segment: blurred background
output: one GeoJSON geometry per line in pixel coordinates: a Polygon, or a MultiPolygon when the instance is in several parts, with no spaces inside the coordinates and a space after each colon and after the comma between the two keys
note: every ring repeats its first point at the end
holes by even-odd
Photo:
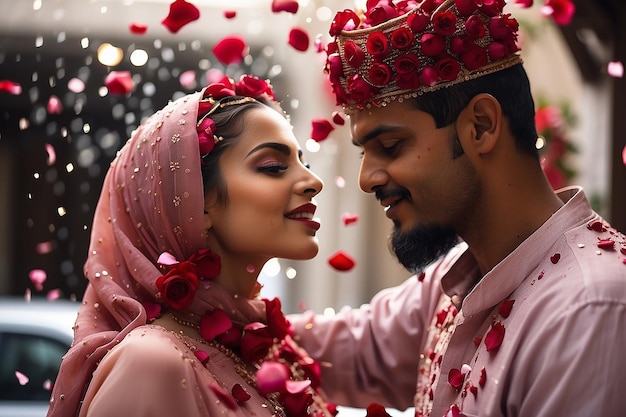
{"type": "MultiPolygon", "coordinates": [[[[318,199],[322,227],[318,233],[322,249],[316,259],[306,262],[271,261],[263,271],[264,296],[282,296],[285,311],[296,312],[306,308],[331,313],[344,306],[366,303],[376,291],[406,279],[409,274],[394,262],[385,241],[391,226],[378,202],[358,189],[359,151],[351,145],[347,125],[337,125],[326,140],[318,142],[311,139],[311,119],[329,118],[337,109],[321,71],[326,55],[317,51],[316,40],[325,45],[329,40],[328,27],[336,11],[355,6],[354,0],[301,0],[297,13],[271,12],[272,0],[191,0],[200,11],[200,17],[173,34],[160,22],[168,15],[170,0],[0,0],[0,116],[0,295],[80,299],[87,283],[81,272],[87,253],[92,217],[106,169],[116,153],[139,123],[172,99],[201,88],[220,72],[235,78],[244,71],[270,80],[292,121],[308,161],[326,184],[318,199]],[[217,42],[228,35],[242,36],[250,50],[241,64],[222,65],[211,52],[217,42]],[[129,71],[135,86],[128,95],[114,95],[104,89],[105,79],[111,71],[129,71]],[[355,267],[343,273],[334,269],[327,260],[340,250],[355,259],[355,267]],[[305,51],[297,50],[286,42],[293,27],[303,29],[311,42],[305,51]],[[132,24],[147,26],[145,34],[132,33],[132,24]],[[22,91],[9,91],[16,83],[22,91]]],[[[626,231],[626,168],[621,158],[626,141],[626,89],[620,70],[626,51],[626,10],[621,0],[574,0],[577,10],[569,25],[560,27],[542,13],[542,0],[527,10],[508,4],[508,11],[520,21],[523,56],[537,102],[542,151],[546,171],[555,188],[568,184],[584,185],[596,209],[616,227],[626,231]]]]}

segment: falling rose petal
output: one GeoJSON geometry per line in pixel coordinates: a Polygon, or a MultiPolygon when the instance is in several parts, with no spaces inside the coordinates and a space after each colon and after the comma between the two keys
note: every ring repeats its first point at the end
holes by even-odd
{"type": "Polygon", "coordinates": [[[452,404],[446,412],[444,416],[445,417],[463,417],[457,404],[452,404]]]}
{"type": "Polygon", "coordinates": [[[50,166],[54,165],[56,161],[56,153],[54,147],[50,144],[46,144],[45,147],[48,156],[47,161],[47,165],[50,166]]]}
{"type": "Polygon", "coordinates": [[[615,243],[612,239],[608,238],[606,239],[600,239],[597,244],[598,248],[606,250],[613,250],[614,248],[615,243]]]}
{"type": "Polygon", "coordinates": [[[68,81],[68,82],[67,86],[68,90],[74,93],[80,93],[84,91],[85,89],[85,83],[81,80],[77,78],[73,78],[68,81]]]}
{"type": "Polygon", "coordinates": [[[60,100],[57,96],[53,95],[49,97],[47,105],[47,112],[50,114],[59,114],[62,112],[63,108],[62,104],[60,100]]]}
{"type": "Polygon", "coordinates": [[[260,368],[256,373],[256,378],[257,388],[261,395],[265,395],[276,392],[284,392],[286,388],[286,383],[289,379],[289,372],[286,366],[280,363],[273,361],[266,361],[261,364],[260,368]]]}
{"type": "Polygon", "coordinates": [[[487,379],[486,369],[483,367],[481,370],[480,376],[479,379],[479,383],[480,387],[484,387],[487,379]]]}
{"type": "Polygon", "coordinates": [[[300,28],[295,27],[290,30],[288,40],[288,44],[298,51],[303,52],[307,50],[309,46],[310,42],[309,36],[307,32],[300,28]]]}
{"type": "Polygon", "coordinates": [[[209,387],[218,398],[230,409],[234,411],[237,410],[238,406],[231,395],[228,394],[221,386],[216,383],[209,383],[209,387]]]}
{"type": "Polygon", "coordinates": [[[551,262],[554,264],[558,263],[560,259],[560,253],[556,253],[550,257],[551,262]]]}
{"type": "Polygon", "coordinates": [[[179,81],[182,87],[186,89],[191,90],[195,89],[197,85],[196,79],[196,75],[195,71],[191,70],[187,70],[189,71],[184,71],[179,77],[179,81]]]}
{"type": "Polygon", "coordinates": [[[222,39],[213,47],[212,52],[220,62],[226,65],[239,63],[243,60],[248,48],[243,38],[239,36],[233,35],[231,36],[227,36],[222,39]]]}
{"type": "Polygon", "coordinates": [[[344,188],[346,184],[346,182],[344,178],[340,176],[337,176],[335,179],[335,185],[339,188],[344,188]]]}
{"type": "Polygon", "coordinates": [[[48,292],[46,295],[46,299],[49,301],[53,301],[59,299],[61,295],[61,290],[57,288],[49,291],[48,292]]]}
{"type": "Polygon", "coordinates": [[[476,336],[473,341],[474,345],[477,347],[479,346],[481,341],[482,341],[482,338],[480,336],[476,336]]]}
{"type": "Polygon", "coordinates": [[[459,389],[462,385],[464,381],[465,376],[460,370],[456,368],[452,368],[449,372],[448,377],[448,381],[451,386],[456,389],[459,389]]]}
{"type": "Polygon", "coordinates": [[[207,363],[209,359],[209,355],[206,351],[198,349],[194,351],[194,354],[196,357],[203,365],[207,363]]]}
{"type": "Polygon", "coordinates": [[[306,390],[311,384],[311,380],[306,379],[306,380],[299,381],[295,381],[291,380],[286,381],[286,391],[291,394],[297,394],[302,392],[306,390]]]}
{"type": "Polygon", "coordinates": [[[515,300],[509,299],[504,301],[503,301],[499,309],[499,313],[503,318],[507,318],[509,316],[513,306],[515,300]]]}
{"type": "Polygon", "coordinates": [[[472,384],[469,387],[469,391],[473,394],[474,398],[477,398],[478,391],[478,387],[477,387],[472,384]]]}
{"type": "Polygon", "coordinates": [[[544,6],[541,8],[541,13],[546,16],[550,16],[554,20],[556,24],[564,26],[569,24],[575,12],[575,6],[571,0],[545,0],[544,6]]]}
{"type": "Polygon", "coordinates": [[[113,95],[125,95],[131,92],[134,87],[134,83],[131,77],[130,71],[111,71],[105,79],[105,85],[110,93],[113,95]]]}
{"type": "Polygon", "coordinates": [[[20,84],[19,83],[8,80],[0,80],[0,92],[5,92],[13,95],[17,95],[21,94],[22,90],[22,88],[20,84]]]}
{"type": "Polygon", "coordinates": [[[423,270],[417,277],[418,282],[423,282],[426,276],[426,274],[423,270]]]}
{"type": "Polygon", "coordinates": [[[129,25],[129,30],[132,34],[137,35],[142,35],[146,33],[148,28],[149,27],[145,24],[137,22],[134,22],[129,25]]]}
{"type": "Polygon", "coordinates": [[[624,67],[621,61],[613,61],[608,63],[607,68],[607,72],[611,77],[618,78],[622,78],[624,73],[624,67]]]}
{"type": "Polygon", "coordinates": [[[47,275],[45,271],[41,269],[34,269],[29,272],[29,277],[34,286],[37,292],[38,291],[42,291],[43,289],[43,285],[47,279],[47,275]]]}
{"type": "Polygon", "coordinates": [[[313,45],[314,47],[315,52],[320,53],[325,51],[325,47],[322,41],[323,34],[317,34],[314,39],[313,45]]]}
{"type": "Polygon", "coordinates": [[[170,266],[178,264],[179,262],[174,256],[167,252],[163,252],[159,257],[157,261],[158,264],[161,265],[166,266],[170,266]]]}
{"type": "Polygon", "coordinates": [[[513,3],[514,5],[519,6],[523,8],[528,8],[532,7],[533,3],[533,0],[514,0],[513,3]]]}
{"type": "Polygon", "coordinates": [[[497,352],[504,338],[505,332],[505,328],[501,322],[495,322],[485,336],[484,341],[486,348],[487,352],[497,352]]]}
{"type": "Polygon", "coordinates": [[[346,225],[346,226],[350,224],[355,223],[359,220],[359,216],[358,214],[346,212],[342,214],[341,219],[344,225],[346,225]]]}
{"type": "Polygon", "coordinates": [[[226,19],[232,19],[236,17],[237,13],[235,10],[225,10],[223,14],[226,19]]]}
{"type": "Polygon", "coordinates": [[[43,382],[42,387],[43,389],[49,391],[51,391],[53,386],[52,381],[49,379],[47,379],[43,382]]]}
{"type": "Polygon", "coordinates": [[[177,33],[182,27],[195,20],[199,19],[200,15],[199,9],[192,4],[184,0],[176,0],[170,4],[170,8],[168,16],[161,22],[171,33],[177,33]]]}
{"type": "Polygon", "coordinates": [[[26,385],[29,381],[29,377],[19,371],[15,371],[15,375],[17,378],[20,385],[26,385]]]}
{"type": "Polygon", "coordinates": [[[277,13],[282,11],[294,14],[297,13],[299,5],[297,1],[293,0],[273,0],[271,7],[272,12],[277,13]]]}
{"type": "Polygon", "coordinates": [[[330,266],[339,271],[345,272],[351,270],[356,264],[353,258],[349,256],[349,255],[342,251],[338,251],[329,258],[328,257],[328,262],[330,266]]]}
{"type": "Polygon", "coordinates": [[[232,396],[234,397],[237,402],[242,403],[248,401],[251,397],[251,395],[247,392],[245,390],[241,385],[237,383],[233,387],[231,391],[232,396]]]}
{"type": "Polygon", "coordinates": [[[153,321],[161,315],[161,309],[162,309],[160,304],[148,301],[145,301],[141,303],[146,311],[147,316],[147,320],[149,323],[153,321]]]}
{"type": "Polygon", "coordinates": [[[323,140],[327,139],[329,135],[334,129],[332,125],[327,119],[321,118],[317,118],[312,120],[311,125],[312,125],[311,138],[317,142],[323,141],[323,140]]]}
{"type": "Polygon", "coordinates": [[[344,125],[345,123],[345,119],[343,115],[338,111],[334,111],[332,114],[332,118],[334,123],[337,125],[344,125]]]}

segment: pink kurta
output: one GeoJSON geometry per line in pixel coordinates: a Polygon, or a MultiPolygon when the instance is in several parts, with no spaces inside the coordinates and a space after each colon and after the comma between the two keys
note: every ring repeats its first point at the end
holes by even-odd
{"type": "Polygon", "coordinates": [[[382,291],[364,309],[343,309],[334,319],[308,315],[290,317],[300,341],[313,357],[336,365],[323,369],[324,388],[338,404],[364,407],[373,401],[401,409],[414,405],[417,415],[443,417],[451,407],[468,416],[621,416],[626,414],[626,396],[622,394],[626,381],[626,239],[603,221],[591,208],[581,188],[569,188],[558,194],[566,204],[515,250],[488,273],[467,293],[479,276],[473,257],[461,245],[428,269],[421,282],[414,276],[398,287],[382,291]]]}

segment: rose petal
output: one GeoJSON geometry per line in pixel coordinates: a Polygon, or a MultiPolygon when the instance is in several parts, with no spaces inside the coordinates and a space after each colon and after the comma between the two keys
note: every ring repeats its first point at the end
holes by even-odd
{"type": "Polygon", "coordinates": [[[244,389],[241,385],[237,383],[233,387],[231,391],[232,396],[234,397],[236,401],[240,403],[248,401],[251,397],[251,395],[247,392],[244,389]]]}
{"type": "Polygon", "coordinates": [[[60,100],[57,96],[53,95],[49,97],[47,105],[47,112],[50,114],[59,114],[62,112],[63,108],[62,104],[60,100]]]}
{"type": "Polygon", "coordinates": [[[161,22],[171,33],[177,33],[182,27],[195,20],[199,19],[200,13],[197,7],[190,3],[184,0],[176,0],[170,4],[169,15],[161,22]]]}
{"type": "Polygon", "coordinates": [[[618,78],[622,78],[624,73],[624,67],[621,61],[613,61],[608,63],[607,68],[607,73],[612,77],[618,78]]]}
{"type": "Polygon", "coordinates": [[[485,336],[484,341],[487,351],[490,352],[492,351],[497,352],[503,340],[505,333],[505,328],[501,322],[495,322],[485,336]]]}
{"type": "Polygon", "coordinates": [[[314,44],[313,42],[315,52],[319,53],[324,52],[325,48],[323,43],[322,40],[323,35],[321,34],[317,34],[314,39],[314,44]]]}
{"type": "Polygon", "coordinates": [[[551,262],[554,264],[558,263],[558,262],[560,259],[560,253],[556,253],[550,257],[551,262]]]}
{"type": "Polygon", "coordinates": [[[131,92],[134,87],[134,83],[131,77],[130,71],[111,71],[107,76],[105,80],[105,85],[110,93],[114,95],[125,95],[131,92]]]}
{"type": "Polygon", "coordinates": [[[199,350],[195,350],[194,353],[195,356],[203,365],[207,363],[209,359],[209,355],[206,351],[198,349],[199,350]]]}
{"type": "Polygon", "coordinates": [[[515,301],[516,300],[510,299],[503,301],[499,309],[499,313],[503,318],[507,318],[509,316],[515,301]]]}
{"type": "Polygon", "coordinates": [[[37,244],[35,249],[38,254],[45,254],[50,253],[53,249],[53,245],[51,241],[45,241],[47,242],[42,242],[37,244]]]}
{"type": "Polygon", "coordinates": [[[485,384],[487,379],[486,370],[484,367],[481,370],[480,376],[479,379],[479,383],[480,387],[484,387],[485,384]]]}
{"type": "Polygon", "coordinates": [[[19,83],[8,80],[0,80],[0,92],[6,92],[13,95],[17,95],[21,94],[22,90],[22,88],[20,84],[19,83]]]}
{"type": "Polygon", "coordinates": [[[304,392],[310,385],[311,387],[311,380],[307,379],[305,380],[300,381],[296,381],[290,380],[286,381],[286,392],[290,393],[291,394],[298,394],[304,392]]]}
{"type": "Polygon", "coordinates": [[[191,90],[195,89],[197,85],[196,78],[196,74],[194,70],[187,70],[189,71],[184,71],[179,77],[179,81],[182,87],[186,89],[191,90]]]}
{"type": "Polygon", "coordinates": [[[339,271],[348,271],[352,269],[356,264],[353,258],[349,256],[349,255],[342,251],[339,251],[334,254],[328,259],[328,263],[335,269],[339,271]]]}
{"type": "Polygon", "coordinates": [[[257,388],[260,394],[265,395],[275,392],[284,392],[286,387],[286,383],[289,378],[289,372],[285,365],[274,361],[266,361],[261,364],[260,368],[256,373],[256,378],[257,388]]]}
{"type": "Polygon", "coordinates": [[[42,385],[42,388],[45,390],[50,391],[52,390],[53,384],[51,380],[50,379],[45,379],[42,385]]]}
{"type": "Polygon", "coordinates": [[[528,8],[532,7],[533,4],[533,0],[514,0],[513,4],[514,4],[523,8],[528,8]]]}
{"type": "Polygon", "coordinates": [[[390,417],[385,408],[385,407],[377,403],[371,403],[367,406],[366,411],[366,417],[390,417]]]}
{"type": "Polygon", "coordinates": [[[146,33],[148,28],[149,27],[145,24],[136,22],[134,22],[129,25],[129,29],[132,34],[138,35],[142,35],[146,33]]]}
{"type": "Polygon", "coordinates": [[[157,261],[158,265],[168,266],[175,265],[179,263],[179,262],[174,256],[167,252],[163,252],[159,257],[157,261]]]}
{"type": "Polygon", "coordinates": [[[61,290],[57,288],[49,291],[48,292],[46,295],[46,299],[49,301],[53,301],[60,298],[61,294],[61,290]]]}
{"type": "Polygon", "coordinates": [[[297,1],[293,0],[273,0],[271,7],[272,12],[277,13],[282,11],[294,14],[297,13],[299,5],[297,1]]]}
{"type": "Polygon", "coordinates": [[[347,213],[343,213],[341,217],[342,221],[346,226],[350,224],[355,223],[359,220],[359,215],[357,214],[351,213],[345,212],[347,213]]]}
{"type": "Polygon", "coordinates": [[[312,139],[318,142],[325,140],[334,129],[334,126],[326,119],[320,118],[312,119],[311,123],[312,127],[311,136],[312,139]]]}
{"type": "Polygon", "coordinates": [[[332,118],[334,123],[337,125],[344,125],[345,123],[345,119],[341,113],[337,111],[334,111],[332,114],[332,118]]]}
{"type": "Polygon", "coordinates": [[[56,153],[54,147],[50,144],[46,144],[45,147],[48,156],[47,161],[47,165],[49,166],[53,165],[56,161],[56,153]]]}
{"type": "Polygon", "coordinates": [[[77,78],[73,78],[68,81],[67,86],[68,90],[69,90],[74,93],[80,93],[84,91],[85,89],[85,83],[81,80],[77,78]]]}
{"type": "Polygon", "coordinates": [[[141,302],[146,312],[148,324],[149,323],[153,321],[160,316],[161,312],[161,306],[160,304],[148,301],[141,302]]]}
{"type": "Polygon", "coordinates": [[[307,50],[310,42],[308,33],[302,29],[297,27],[295,27],[290,30],[288,40],[288,44],[298,51],[303,52],[307,50]]]}
{"type": "Polygon", "coordinates": [[[15,371],[15,375],[17,378],[20,385],[26,385],[29,381],[29,377],[19,371],[15,371]]]}
{"type": "Polygon", "coordinates": [[[232,19],[236,17],[237,12],[234,10],[225,10],[223,14],[226,19],[232,19]]]}
{"type": "Polygon", "coordinates": [[[606,250],[613,250],[614,248],[615,243],[612,239],[608,238],[606,239],[600,239],[597,244],[598,248],[606,250]]]}
{"type": "Polygon", "coordinates": [[[29,272],[29,277],[34,286],[37,291],[42,291],[43,289],[43,285],[47,279],[47,275],[45,271],[41,269],[34,269],[29,272]]]}
{"type": "Polygon", "coordinates": [[[456,368],[452,368],[449,372],[448,377],[448,382],[452,387],[456,389],[460,389],[463,384],[465,376],[460,370],[456,368]]]}
{"type": "Polygon", "coordinates": [[[242,37],[234,35],[232,36],[226,36],[215,45],[212,50],[213,53],[220,62],[226,65],[240,63],[243,59],[247,50],[247,45],[242,37]]]}
{"type": "Polygon", "coordinates": [[[231,320],[225,312],[219,308],[203,315],[200,324],[200,333],[203,338],[208,341],[212,341],[219,335],[231,329],[233,325],[231,320]]]}
{"type": "Polygon", "coordinates": [[[218,398],[230,409],[234,411],[238,409],[238,406],[231,395],[227,394],[229,393],[223,389],[219,384],[215,383],[209,383],[209,387],[218,398]]]}

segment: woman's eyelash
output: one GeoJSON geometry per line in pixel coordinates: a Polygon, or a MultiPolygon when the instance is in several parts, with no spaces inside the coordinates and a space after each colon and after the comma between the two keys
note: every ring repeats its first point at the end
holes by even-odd
{"type": "Polygon", "coordinates": [[[277,164],[272,164],[274,165],[269,165],[261,166],[257,168],[259,172],[278,173],[287,170],[288,166],[287,165],[277,164]]]}

